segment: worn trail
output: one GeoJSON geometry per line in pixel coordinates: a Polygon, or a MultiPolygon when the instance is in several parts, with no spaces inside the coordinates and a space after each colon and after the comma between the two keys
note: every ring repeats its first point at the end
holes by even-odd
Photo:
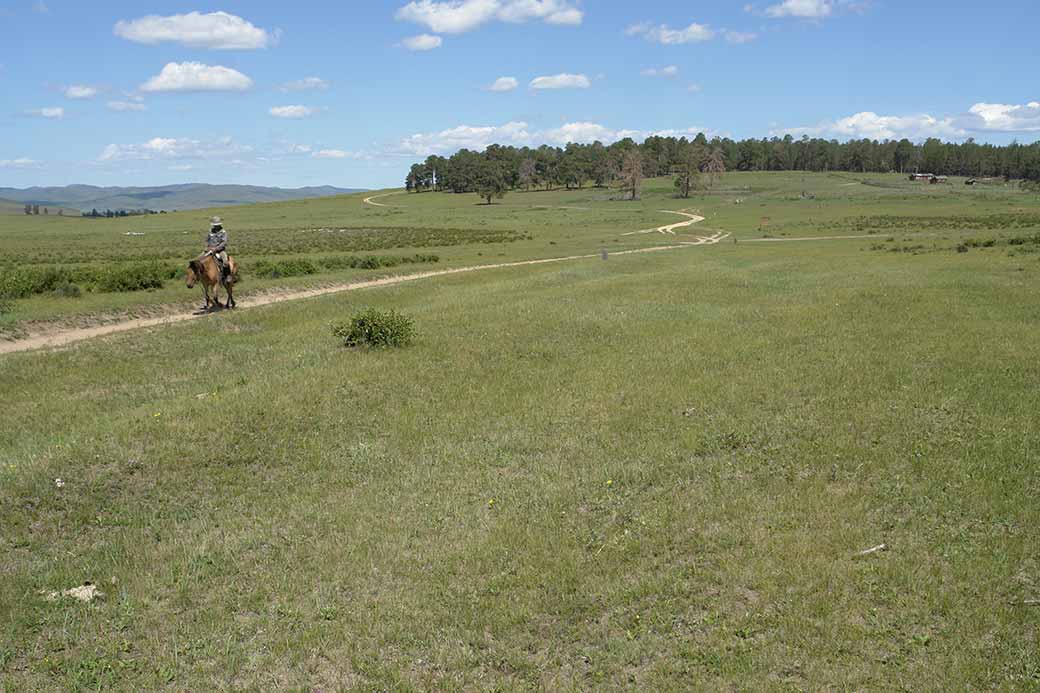
{"type": "MultiPolygon", "coordinates": [[[[557,263],[601,257],[599,253],[590,254],[492,264],[478,265],[416,273],[318,288],[243,298],[238,301],[238,311],[282,302],[311,298],[350,291],[387,286],[444,276],[507,268],[557,263]]],[[[163,326],[205,317],[204,313],[188,312],[152,318],[142,318],[119,323],[72,329],[32,336],[26,339],[0,343],[0,354],[63,346],[88,339],[142,328],[163,326]]],[[[718,241],[707,240],[695,242],[644,248],[615,252],[610,255],[628,255],[681,249],[691,245],[703,245],[718,241]]]]}

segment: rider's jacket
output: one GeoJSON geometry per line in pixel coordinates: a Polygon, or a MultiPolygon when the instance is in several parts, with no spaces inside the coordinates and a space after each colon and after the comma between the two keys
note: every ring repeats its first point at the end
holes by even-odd
{"type": "Polygon", "coordinates": [[[221,252],[226,249],[227,241],[227,232],[221,228],[217,228],[210,231],[207,238],[207,248],[216,252],[221,252]]]}

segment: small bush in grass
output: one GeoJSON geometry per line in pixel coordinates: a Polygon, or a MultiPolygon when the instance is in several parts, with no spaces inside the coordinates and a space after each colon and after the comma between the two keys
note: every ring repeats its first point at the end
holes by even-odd
{"type": "Polygon", "coordinates": [[[56,296],[64,298],[79,298],[82,294],[81,288],[77,284],[67,281],[58,285],[54,288],[53,293],[56,296]]]}
{"type": "Polygon", "coordinates": [[[331,326],[333,334],[343,341],[344,346],[351,347],[365,346],[379,348],[407,346],[412,343],[414,332],[414,324],[412,319],[393,310],[383,311],[370,307],[357,313],[347,322],[335,323],[331,326]]]}
{"type": "Polygon", "coordinates": [[[9,302],[0,299],[0,316],[4,315],[12,311],[12,304],[9,302]]]}

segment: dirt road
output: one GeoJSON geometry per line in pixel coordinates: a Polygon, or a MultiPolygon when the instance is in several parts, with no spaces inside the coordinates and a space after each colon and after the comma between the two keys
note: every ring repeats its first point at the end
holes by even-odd
{"type": "MultiPolygon", "coordinates": [[[[601,257],[600,253],[482,265],[424,272],[299,291],[275,293],[239,300],[237,310],[245,310],[272,304],[370,288],[392,285],[444,276],[498,269],[547,264],[596,258],[601,257]]],[[[119,323],[71,329],[36,335],[18,341],[0,341],[0,354],[4,354],[63,346],[95,337],[114,334],[142,328],[163,326],[205,317],[197,313],[180,313],[161,317],[136,319],[119,323]]],[[[718,238],[711,237],[692,242],[609,253],[615,256],[683,249],[689,246],[713,244],[726,237],[720,234],[718,238]]]]}

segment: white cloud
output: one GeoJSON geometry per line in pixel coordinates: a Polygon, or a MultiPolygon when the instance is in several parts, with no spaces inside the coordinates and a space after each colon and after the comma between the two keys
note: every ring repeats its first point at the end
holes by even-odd
{"type": "Polygon", "coordinates": [[[583,89],[591,87],[591,83],[588,77],[583,74],[579,74],[562,73],[552,76],[541,76],[537,77],[531,81],[530,87],[537,90],[554,89],[579,88],[583,89]]]}
{"type": "Polygon", "coordinates": [[[245,91],[253,86],[252,80],[236,70],[221,66],[211,66],[196,62],[185,62],[183,63],[168,63],[157,76],[153,77],[141,86],[141,90],[147,92],[233,91],[245,91]]]}
{"type": "Polygon", "coordinates": [[[745,44],[753,41],[758,38],[758,34],[751,32],[742,32],[726,30],[723,34],[726,41],[732,44],[745,44]]]}
{"type": "Polygon", "coordinates": [[[661,68],[649,68],[642,70],[640,74],[647,77],[666,77],[670,78],[678,76],[679,72],[679,67],[672,65],[661,68]]]}
{"type": "Polygon", "coordinates": [[[1040,102],[1033,101],[1023,105],[995,104],[982,102],[974,104],[969,110],[968,114],[959,120],[966,129],[1002,132],[1035,132],[1040,131],[1040,102]]]}
{"type": "Polygon", "coordinates": [[[460,149],[482,150],[492,143],[521,145],[531,142],[527,122],[513,121],[500,126],[472,126],[464,125],[434,133],[423,133],[415,134],[400,141],[394,151],[398,153],[413,156],[424,156],[437,153],[452,153],[460,149]]]}
{"type": "Polygon", "coordinates": [[[414,51],[427,51],[439,48],[443,42],[442,37],[429,34],[421,34],[416,36],[406,38],[402,41],[402,45],[409,50],[414,51]]]}
{"type": "Polygon", "coordinates": [[[531,20],[541,20],[550,24],[561,25],[579,25],[583,20],[583,13],[571,4],[560,0],[513,0],[502,3],[497,18],[507,22],[523,22],[531,20]]]}
{"type": "Polygon", "coordinates": [[[100,162],[136,160],[173,159],[228,159],[253,150],[250,146],[236,144],[230,136],[208,141],[203,141],[187,138],[169,138],[155,137],[143,143],[137,144],[108,144],[98,158],[100,162]]]}
{"type": "Polygon", "coordinates": [[[311,158],[322,159],[354,159],[361,158],[362,155],[352,152],[336,149],[322,149],[311,154],[311,158]]]}
{"type": "Polygon", "coordinates": [[[868,111],[859,113],[834,121],[824,121],[815,126],[771,130],[771,135],[805,135],[843,139],[875,139],[879,140],[908,138],[915,141],[929,137],[961,138],[965,136],[965,131],[957,126],[952,118],[939,118],[926,114],[902,116],[887,116],[868,111]]]}
{"type": "Polygon", "coordinates": [[[35,166],[39,162],[25,157],[11,160],[9,159],[0,160],[0,168],[23,168],[35,166]]]}
{"type": "Polygon", "coordinates": [[[298,80],[285,83],[279,88],[283,91],[324,90],[329,87],[329,83],[318,77],[311,76],[298,80]]]}
{"type": "Polygon", "coordinates": [[[663,24],[656,26],[649,23],[641,23],[630,26],[626,31],[626,35],[633,36],[641,36],[648,41],[668,45],[679,45],[710,40],[715,37],[715,32],[706,25],[692,23],[684,29],[675,29],[663,24]]]}
{"type": "Polygon", "coordinates": [[[176,164],[168,167],[169,171],[182,172],[189,171],[193,169],[193,165],[189,164],[176,164]]]}
{"type": "Polygon", "coordinates": [[[272,107],[269,111],[270,115],[278,118],[293,119],[299,119],[308,117],[316,113],[317,109],[301,105],[285,105],[287,106],[272,107]]]}
{"type": "Polygon", "coordinates": [[[693,93],[700,93],[702,90],[702,86],[695,83],[693,83],[688,86],[687,91],[692,94],[693,93]]]}
{"type": "Polygon", "coordinates": [[[472,126],[464,125],[438,132],[415,134],[400,141],[387,153],[412,157],[423,157],[433,154],[451,154],[463,148],[480,152],[491,144],[519,146],[538,146],[544,144],[562,146],[572,142],[587,143],[598,141],[608,144],[628,137],[640,141],[651,135],[694,137],[700,131],[711,137],[717,132],[703,128],[689,128],[685,130],[643,131],[631,129],[614,129],[595,122],[570,122],[559,127],[538,131],[531,131],[527,123],[517,121],[498,126],[472,126]]]}
{"type": "Polygon", "coordinates": [[[830,16],[834,9],[832,0],[784,0],[781,3],[767,7],[765,11],[765,16],[776,18],[790,17],[812,19],[821,19],[830,16]]]}
{"type": "Polygon", "coordinates": [[[492,84],[488,88],[489,91],[496,92],[506,92],[514,90],[518,88],[519,84],[518,80],[513,77],[500,77],[492,84]]]}
{"type": "Polygon", "coordinates": [[[805,135],[843,139],[903,139],[920,140],[932,137],[950,140],[963,140],[975,132],[1024,133],[1040,132],[1040,102],[1033,101],[1023,105],[980,103],[973,104],[967,112],[959,115],[935,116],[928,114],[894,115],[881,115],[869,111],[859,113],[833,121],[824,121],[814,126],[789,128],[773,128],[770,135],[805,135]]]}
{"type": "Polygon", "coordinates": [[[64,91],[65,96],[70,99],[92,99],[97,95],[98,89],[94,87],[83,85],[73,85],[66,88],[64,91]]]}
{"type": "Polygon", "coordinates": [[[536,139],[560,146],[572,143],[591,143],[597,141],[609,143],[628,137],[634,138],[639,137],[641,133],[635,130],[613,130],[600,124],[588,122],[577,122],[566,124],[558,128],[547,130],[537,135],[536,139]]]}
{"type": "Polygon", "coordinates": [[[45,107],[43,108],[34,110],[29,112],[31,115],[48,119],[61,119],[65,116],[64,108],[60,107],[45,107]]]}
{"type": "Polygon", "coordinates": [[[579,25],[583,20],[584,14],[570,2],[563,0],[449,0],[445,1],[415,0],[398,9],[395,15],[396,19],[424,25],[434,32],[446,34],[458,34],[470,31],[494,20],[515,23],[520,23],[535,20],[557,25],[579,25]]]}
{"type": "Polygon", "coordinates": [[[115,35],[137,43],[154,44],[165,42],[175,42],[192,48],[238,50],[245,50],[266,48],[275,44],[278,38],[278,32],[270,33],[237,16],[219,11],[207,14],[197,12],[167,16],[150,15],[133,21],[120,20],[114,27],[115,35]]]}
{"type": "Polygon", "coordinates": [[[40,14],[50,14],[50,8],[41,0],[37,0],[33,5],[33,10],[40,14]]]}
{"type": "Polygon", "coordinates": [[[147,110],[147,107],[142,103],[135,101],[111,101],[107,103],[107,109],[117,112],[141,112],[147,110]]]}

